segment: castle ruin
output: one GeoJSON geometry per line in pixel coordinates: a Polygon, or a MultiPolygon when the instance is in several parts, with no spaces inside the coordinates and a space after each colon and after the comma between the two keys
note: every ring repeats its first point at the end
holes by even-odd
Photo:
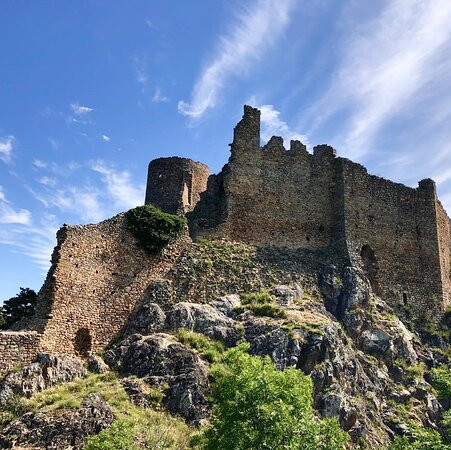
{"type": "Polygon", "coordinates": [[[364,167],[347,159],[337,157],[334,149],[326,145],[315,146],[311,155],[300,141],[291,141],[289,150],[284,149],[282,137],[272,137],[265,146],[260,147],[260,111],[245,105],[243,118],[235,127],[230,159],[219,174],[211,175],[207,166],[184,158],[159,158],[149,164],[145,203],[152,204],[167,212],[186,215],[190,233],[168,247],[162,256],[148,256],[137,244],[125,225],[125,215],[121,214],[95,225],[63,226],[59,231],[50,269],[40,293],[37,311],[33,318],[15,326],[15,331],[0,332],[0,373],[19,365],[31,362],[39,351],[87,355],[104,347],[121,331],[153,282],[167,278],[177,259],[193,240],[205,237],[244,242],[257,246],[299,248],[314,252],[326,249],[335,252],[341,264],[359,266],[366,274],[375,292],[386,300],[403,317],[439,317],[451,300],[450,258],[451,254],[451,222],[436,195],[435,183],[431,179],[421,180],[415,189],[368,174],[364,167]]]}

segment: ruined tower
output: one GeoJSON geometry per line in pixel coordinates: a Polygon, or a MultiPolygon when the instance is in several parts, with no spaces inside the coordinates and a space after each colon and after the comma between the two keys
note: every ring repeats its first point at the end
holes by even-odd
{"type": "Polygon", "coordinates": [[[145,200],[145,204],[152,204],[167,212],[174,214],[183,214],[192,210],[199,199],[200,193],[206,190],[207,182],[210,172],[209,168],[205,165],[186,158],[170,157],[156,159],[150,162],[148,170],[147,186],[145,200]]]}

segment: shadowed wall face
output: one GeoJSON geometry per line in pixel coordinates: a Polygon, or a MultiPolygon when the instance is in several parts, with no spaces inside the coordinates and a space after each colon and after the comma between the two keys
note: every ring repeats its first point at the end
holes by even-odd
{"type": "Polygon", "coordinates": [[[166,212],[173,214],[183,214],[192,210],[198,201],[201,193],[205,191],[207,186],[207,181],[210,174],[210,169],[205,165],[185,158],[173,157],[168,158],[161,158],[151,161],[148,168],[147,188],[146,191],[145,204],[151,204],[166,212]]]}

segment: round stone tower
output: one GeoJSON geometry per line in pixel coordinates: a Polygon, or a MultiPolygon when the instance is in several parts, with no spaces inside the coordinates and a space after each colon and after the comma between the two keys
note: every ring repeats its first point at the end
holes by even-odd
{"type": "Polygon", "coordinates": [[[200,198],[200,194],[206,190],[208,178],[210,174],[209,168],[205,165],[186,158],[172,157],[154,159],[149,163],[145,204],[151,204],[166,212],[173,214],[183,214],[192,210],[200,198]]]}

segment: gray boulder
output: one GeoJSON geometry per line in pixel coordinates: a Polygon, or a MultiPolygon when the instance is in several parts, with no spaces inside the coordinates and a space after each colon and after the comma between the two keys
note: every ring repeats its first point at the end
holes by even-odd
{"type": "Polygon", "coordinates": [[[362,333],[362,346],[364,351],[370,354],[380,356],[384,356],[391,352],[393,348],[393,343],[390,335],[384,331],[380,329],[372,329],[366,330],[362,333]]]}
{"type": "Polygon", "coordinates": [[[96,355],[91,355],[88,360],[87,367],[88,371],[99,374],[107,373],[110,369],[109,368],[100,356],[96,355]]]}
{"type": "Polygon", "coordinates": [[[215,308],[222,313],[227,316],[234,318],[235,316],[234,312],[234,308],[241,304],[240,296],[236,294],[230,294],[221,297],[211,303],[211,306],[215,308]]]}
{"type": "Polygon", "coordinates": [[[194,424],[201,424],[208,416],[208,402],[207,397],[209,392],[208,373],[208,366],[197,354],[180,343],[171,335],[161,333],[149,336],[132,335],[121,342],[108,351],[105,356],[106,362],[112,367],[120,365],[127,373],[141,377],[150,385],[160,387],[164,385],[169,386],[165,393],[163,403],[171,413],[178,414],[194,424]]]}
{"type": "Polygon", "coordinates": [[[167,314],[167,329],[187,329],[204,334],[212,339],[221,341],[228,346],[234,346],[240,338],[240,335],[233,320],[226,316],[219,310],[208,304],[201,304],[182,302],[176,304],[167,314]]]}
{"type": "Polygon", "coordinates": [[[72,381],[76,378],[83,377],[87,374],[82,360],[74,357],[64,356],[54,356],[44,353],[37,355],[37,361],[25,367],[18,372],[9,372],[4,378],[0,384],[0,407],[4,407],[13,396],[23,396],[29,398],[35,393],[43,390],[58,384],[72,381]]]}
{"type": "Polygon", "coordinates": [[[39,413],[29,412],[7,426],[0,434],[0,448],[27,448],[52,450],[71,449],[80,449],[84,447],[87,436],[96,434],[112,425],[115,418],[110,407],[99,394],[89,394],[83,401],[81,408],[59,412],[39,413]]]}

